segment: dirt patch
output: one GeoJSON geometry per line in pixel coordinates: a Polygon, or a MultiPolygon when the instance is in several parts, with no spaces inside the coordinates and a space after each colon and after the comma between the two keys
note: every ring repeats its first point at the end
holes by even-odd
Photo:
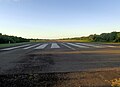
{"type": "Polygon", "coordinates": [[[82,72],[60,73],[54,73],[38,74],[22,74],[6,75],[0,75],[0,87],[111,87],[111,84],[107,81],[109,81],[116,78],[120,78],[120,70],[109,70],[107,71],[96,71],[82,72]]]}
{"type": "Polygon", "coordinates": [[[60,72],[64,72],[81,71],[85,71],[95,69],[108,68],[112,68],[119,67],[120,65],[120,58],[119,58],[120,56],[115,54],[113,55],[109,55],[87,54],[63,54],[65,55],[58,54],[60,55],[52,54],[29,54],[24,57],[26,58],[21,58],[23,59],[17,62],[14,62],[15,66],[15,67],[10,70],[7,70],[6,73],[9,74],[21,74],[38,73],[43,73],[60,72]]]}
{"type": "Polygon", "coordinates": [[[32,73],[36,73],[37,72],[38,73],[44,71],[48,71],[53,64],[54,66],[54,62],[52,58],[54,56],[51,54],[46,54],[48,55],[41,54],[37,55],[31,54],[30,55],[26,55],[23,59],[17,62],[14,63],[16,64],[14,68],[15,69],[11,69],[7,71],[6,72],[6,73],[11,74],[18,74],[21,73],[19,74],[23,73],[21,74],[32,73]]]}

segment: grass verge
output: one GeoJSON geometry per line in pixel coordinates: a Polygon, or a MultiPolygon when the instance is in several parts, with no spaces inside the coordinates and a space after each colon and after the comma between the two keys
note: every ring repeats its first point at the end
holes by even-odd
{"type": "Polygon", "coordinates": [[[22,43],[17,43],[5,44],[0,44],[0,48],[8,47],[20,45],[29,43],[31,42],[24,42],[22,43]]]}

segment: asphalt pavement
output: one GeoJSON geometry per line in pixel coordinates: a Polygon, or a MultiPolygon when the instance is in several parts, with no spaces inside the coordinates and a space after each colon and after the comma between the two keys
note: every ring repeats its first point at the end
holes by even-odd
{"type": "Polygon", "coordinates": [[[5,48],[1,48],[0,51],[0,74],[19,74],[38,73],[44,73],[63,72],[69,72],[86,71],[102,69],[119,68],[120,66],[120,49],[119,45],[113,44],[105,44],[87,43],[80,43],[54,42],[47,42],[45,43],[31,43],[19,46],[5,48]]]}

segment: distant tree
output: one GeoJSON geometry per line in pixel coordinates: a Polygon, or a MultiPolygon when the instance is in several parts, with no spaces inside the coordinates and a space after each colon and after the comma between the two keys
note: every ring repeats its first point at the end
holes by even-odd
{"type": "Polygon", "coordinates": [[[31,40],[20,37],[14,36],[2,35],[0,32],[0,43],[10,43],[8,42],[14,43],[25,42],[29,42],[31,40]]]}
{"type": "Polygon", "coordinates": [[[118,32],[117,35],[116,42],[120,42],[120,32],[118,32]]]}

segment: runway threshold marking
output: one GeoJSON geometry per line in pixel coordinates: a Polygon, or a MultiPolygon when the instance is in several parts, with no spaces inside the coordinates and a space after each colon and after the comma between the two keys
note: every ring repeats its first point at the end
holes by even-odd
{"type": "Polygon", "coordinates": [[[37,44],[35,45],[33,45],[22,49],[29,49],[37,46],[41,44],[37,44]]]}
{"type": "Polygon", "coordinates": [[[90,46],[94,47],[99,48],[111,47],[115,47],[116,46],[106,45],[98,45],[100,46],[96,45],[89,44],[83,43],[77,43],[75,44],[87,45],[85,46],[90,46]]]}
{"type": "Polygon", "coordinates": [[[117,47],[115,46],[106,46],[109,47],[117,47]]]}
{"type": "Polygon", "coordinates": [[[70,49],[75,50],[76,50],[76,49],[69,46],[63,43],[61,43],[61,44],[70,49]]]}
{"type": "Polygon", "coordinates": [[[3,50],[11,50],[23,47],[29,46],[31,44],[26,44],[28,45],[25,45],[13,47],[2,49],[3,50]]]}
{"type": "Polygon", "coordinates": [[[60,48],[60,46],[56,43],[52,43],[51,48],[60,48]]]}
{"type": "Polygon", "coordinates": [[[117,46],[106,45],[102,45],[102,47],[108,47],[113,48],[117,46]]]}
{"type": "Polygon", "coordinates": [[[48,44],[43,44],[39,46],[33,49],[45,49],[43,48],[47,47],[48,44]]]}
{"type": "Polygon", "coordinates": [[[90,48],[85,46],[84,46],[71,43],[66,43],[68,44],[76,47],[83,48],[90,48]]]}
{"type": "Polygon", "coordinates": [[[89,46],[97,48],[103,48],[103,46],[99,46],[90,44],[80,43],[75,43],[77,44],[89,46]]]}

